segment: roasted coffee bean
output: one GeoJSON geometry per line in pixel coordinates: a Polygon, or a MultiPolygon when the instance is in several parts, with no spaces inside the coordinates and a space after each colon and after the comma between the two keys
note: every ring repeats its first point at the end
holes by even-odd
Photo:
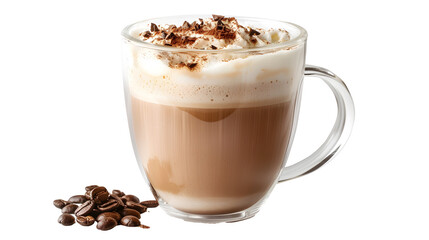
{"type": "Polygon", "coordinates": [[[122,218],[120,222],[121,222],[122,225],[130,227],[135,227],[140,226],[140,220],[134,216],[126,216],[122,218]]]}
{"type": "Polygon", "coordinates": [[[109,200],[105,203],[102,204],[97,207],[101,212],[105,212],[112,211],[118,208],[119,207],[119,203],[114,199],[111,199],[109,200]]]}
{"type": "Polygon", "coordinates": [[[89,214],[92,216],[96,219],[102,212],[96,208],[94,208],[92,212],[89,214]]]}
{"type": "Polygon", "coordinates": [[[156,207],[160,204],[155,200],[149,200],[140,202],[139,198],[134,195],[128,194],[116,189],[110,195],[105,187],[96,185],[91,185],[84,188],[86,191],[84,195],[75,195],[70,197],[68,201],[60,199],[53,201],[54,206],[61,209],[63,213],[58,220],[59,223],[66,226],[72,225],[76,222],[83,226],[88,226],[93,225],[96,220],[97,222],[97,229],[104,230],[109,230],[120,224],[131,227],[135,227],[139,226],[143,228],[149,228],[149,227],[140,223],[141,213],[146,212],[148,207],[156,207]],[[70,215],[74,213],[76,217],[70,215]],[[79,206],[76,204],[82,204],[79,206]]]}
{"type": "Polygon", "coordinates": [[[102,220],[102,219],[106,217],[110,217],[114,219],[119,223],[122,216],[117,212],[105,212],[100,214],[99,214],[97,218],[96,217],[97,222],[102,220]]]}
{"type": "Polygon", "coordinates": [[[139,213],[143,213],[146,212],[147,208],[147,207],[135,202],[131,201],[127,201],[126,204],[128,208],[134,209],[138,211],[139,213]]]}
{"type": "Polygon", "coordinates": [[[99,186],[97,185],[88,185],[90,186],[86,186],[85,189],[87,192],[88,192],[97,187],[99,186]]]}
{"type": "Polygon", "coordinates": [[[147,207],[148,208],[154,208],[158,206],[159,205],[158,201],[154,200],[146,200],[148,201],[144,201],[140,203],[142,205],[147,207]]]}
{"type": "Polygon", "coordinates": [[[74,224],[75,223],[75,219],[71,214],[65,213],[59,216],[61,217],[58,218],[58,222],[63,225],[65,226],[69,226],[74,224]]]}
{"type": "Polygon", "coordinates": [[[140,214],[137,210],[128,208],[124,208],[124,209],[118,211],[118,213],[120,213],[122,217],[130,215],[133,216],[137,217],[139,219],[141,218],[140,214]]]}
{"type": "Polygon", "coordinates": [[[110,217],[105,217],[97,223],[97,229],[105,231],[114,228],[117,224],[116,220],[110,217]]]}
{"type": "Polygon", "coordinates": [[[78,216],[76,219],[76,220],[80,225],[85,226],[92,226],[90,225],[94,224],[95,220],[92,216],[78,216]]]}
{"type": "Polygon", "coordinates": [[[119,190],[113,190],[112,193],[112,195],[117,195],[115,196],[121,197],[125,195],[124,192],[123,192],[119,190]]]}
{"type": "Polygon", "coordinates": [[[90,215],[95,207],[95,203],[93,201],[89,200],[88,200],[76,209],[75,212],[74,212],[76,216],[83,216],[90,215]]]}
{"type": "Polygon", "coordinates": [[[109,198],[109,194],[106,188],[104,187],[95,187],[95,188],[91,190],[89,195],[91,200],[95,200],[93,201],[98,205],[105,203],[108,199],[109,198]]]}
{"type": "Polygon", "coordinates": [[[87,199],[91,199],[90,192],[91,191],[87,191],[85,192],[85,196],[87,199]]]}
{"type": "Polygon", "coordinates": [[[122,197],[123,201],[125,199],[124,203],[125,201],[125,203],[129,201],[132,201],[138,203],[140,202],[138,197],[137,197],[133,195],[126,195],[122,197]]]}
{"type": "Polygon", "coordinates": [[[62,208],[62,213],[67,213],[71,214],[75,212],[75,211],[78,207],[78,205],[74,204],[70,204],[66,205],[66,206],[62,208]]]}
{"type": "Polygon", "coordinates": [[[54,206],[60,209],[61,209],[67,205],[71,203],[70,202],[60,199],[55,200],[53,202],[54,206]]]}
{"type": "Polygon", "coordinates": [[[118,208],[124,208],[125,206],[125,205],[121,198],[118,196],[114,194],[113,194],[109,196],[111,197],[111,198],[116,200],[118,202],[119,206],[118,208]]]}
{"type": "Polygon", "coordinates": [[[88,200],[86,196],[84,195],[77,195],[70,197],[68,201],[72,203],[78,203],[80,204],[86,202],[88,200]]]}

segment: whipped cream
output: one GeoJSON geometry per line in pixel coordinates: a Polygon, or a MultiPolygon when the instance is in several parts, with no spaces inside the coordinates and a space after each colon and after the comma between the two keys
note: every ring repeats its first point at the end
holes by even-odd
{"type": "Polygon", "coordinates": [[[296,27],[284,24],[291,33],[291,37],[286,29],[263,29],[240,26],[235,18],[221,18],[223,25],[220,27],[216,16],[209,19],[204,19],[191,23],[185,23],[186,32],[175,25],[159,25],[148,23],[131,32],[134,37],[138,36],[142,41],[160,45],[171,45],[176,48],[197,49],[208,49],[208,51],[174,51],[147,48],[125,41],[124,67],[126,90],[134,97],[148,102],[181,107],[210,108],[228,108],[261,106],[295,100],[298,92],[303,74],[305,58],[305,42],[299,42],[293,46],[279,47],[272,49],[258,49],[256,47],[292,40],[300,32],[296,27]],[[214,45],[216,49],[240,48],[247,49],[256,48],[251,51],[210,51],[214,45]],[[213,30],[214,26],[220,30],[213,30]],[[173,37],[168,37],[173,32],[173,37]]]}
{"type": "Polygon", "coordinates": [[[290,39],[289,33],[283,29],[270,29],[252,28],[248,26],[245,27],[239,24],[237,20],[233,17],[228,18],[213,14],[213,18],[199,19],[199,22],[195,21],[191,24],[185,21],[182,26],[178,26],[170,24],[162,25],[157,25],[154,23],[149,24],[146,30],[139,33],[137,37],[142,41],[160,45],[172,46],[182,48],[206,50],[227,49],[243,49],[261,47],[270,44],[284,42],[290,39]]]}

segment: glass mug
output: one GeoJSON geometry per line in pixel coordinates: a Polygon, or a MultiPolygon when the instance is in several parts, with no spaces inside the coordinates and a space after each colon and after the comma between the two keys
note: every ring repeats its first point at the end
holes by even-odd
{"type": "Polygon", "coordinates": [[[181,25],[185,20],[189,22],[208,16],[178,16],[146,20],[129,25],[122,31],[123,41],[123,74],[127,112],[131,136],[136,159],[146,181],[161,207],[168,214],[189,221],[210,223],[238,221],[253,217],[278,182],[289,180],[314,171],[331,159],[344,145],[350,135],[354,119],[354,104],[348,89],[341,79],[326,69],[314,66],[305,65],[305,54],[307,34],[304,28],[291,23],[257,18],[236,18],[240,24],[254,27],[287,29],[291,39],[285,42],[249,49],[227,49],[209,50],[187,49],[156,45],[138,40],[137,35],[147,29],[150,23],[181,25]],[[297,124],[301,97],[303,76],[316,77],[323,80],[334,93],[338,107],[336,122],[326,141],[312,155],[297,163],[285,168],[297,124]],[[173,59],[205,61],[199,70],[169,67],[168,62],[173,59]]]}

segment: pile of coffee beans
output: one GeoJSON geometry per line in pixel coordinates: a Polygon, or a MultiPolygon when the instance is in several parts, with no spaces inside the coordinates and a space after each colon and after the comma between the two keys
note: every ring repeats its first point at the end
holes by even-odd
{"type": "Polygon", "coordinates": [[[58,219],[59,223],[65,226],[73,225],[76,222],[83,226],[90,226],[97,222],[96,227],[100,230],[109,230],[118,225],[121,225],[129,227],[136,227],[149,228],[149,227],[140,223],[141,214],[146,212],[148,208],[153,208],[158,206],[158,202],[155,200],[149,200],[140,202],[139,198],[133,195],[127,195],[119,190],[114,190],[110,194],[105,187],[96,185],[92,185],[85,187],[86,193],[83,195],[76,195],[71,197],[67,200],[58,199],[53,201],[54,206],[61,209],[62,213],[58,219]],[[72,214],[76,215],[76,220],[75,218],[72,214]]]}

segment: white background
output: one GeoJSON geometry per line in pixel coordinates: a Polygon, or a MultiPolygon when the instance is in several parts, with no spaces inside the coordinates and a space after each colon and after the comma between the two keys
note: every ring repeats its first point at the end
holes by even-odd
{"type": "MultiPolygon", "coordinates": [[[[80,1],[1,1],[0,6],[0,193],[0,239],[40,239],[112,239],[120,237],[132,237],[139,239],[264,239],[270,236],[283,239],[429,239],[428,110],[429,94],[427,70],[429,53],[428,14],[423,1],[232,1],[80,1]],[[97,231],[94,226],[85,228],[76,224],[70,227],[61,226],[56,221],[61,212],[52,205],[52,200],[82,193],[85,186],[91,184],[105,185],[109,190],[117,188],[145,199],[152,198],[137,167],[129,137],[122,86],[120,32],[125,25],[148,18],[193,13],[263,17],[295,22],[309,31],[307,63],[329,68],[346,82],[355,100],[356,118],[353,134],[340,154],[326,166],[307,176],[279,184],[255,218],[236,223],[208,224],[190,223],[167,216],[160,208],[143,215],[142,222],[152,227],[148,229],[118,227],[108,232],[97,231]]],[[[304,158],[317,148],[328,134],[336,115],[335,99],[327,87],[320,80],[306,80],[299,125],[289,162],[304,158]]]]}

